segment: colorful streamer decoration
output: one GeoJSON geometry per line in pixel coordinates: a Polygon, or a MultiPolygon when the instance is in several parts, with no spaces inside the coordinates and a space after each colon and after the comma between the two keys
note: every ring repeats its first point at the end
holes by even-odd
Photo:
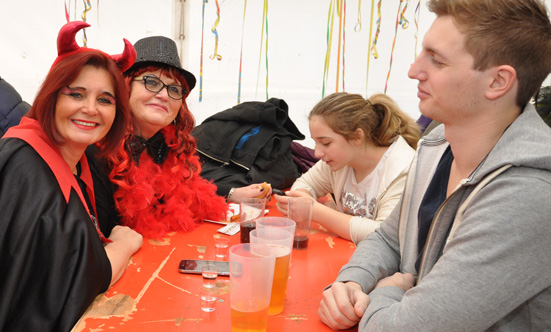
{"type": "Polygon", "coordinates": [[[243,23],[242,25],[241,44],[240,57],[239,68],[238,89],[238,93],[237,104],[241,103],[240,99],[241,95],[241,90],[242,70],[242,64],[243,46],[244,34],[245,18],[246,14],[247,0],[245,0],[244,3],[243,23]]]}
{"type": "Polygon", "coordinates": [[[218,52],[218,46],[219,38],[218,33],[216,29],[219,23],[220,19],[220,8],[218,0],[215,0],[217,11],[217,18],[211,30],[211,31],[215,36],[215,43],[214,54],[210,56],[210,59],[217,59],[219,62],[222,58],[222,57],[218,52]]]}
{"type": "Polygon", "coordinates": [[[393,61],[393,54],[396,42],[398,27],[398,26],[402,26],[403,29],[406,29],[408,27],[409,23],[404,16],[406,8],[407,10],[408,1],[410,0],[405,0],[405,5],[403,9],[402,10],[402,5],[404,2],[404,0],[400,0],[397,17],[396,19],[395,34],[392,46],[391,54],[390,59],[390,63],[388,72],[385,84],[384,93],[386,94],[393,61]]]}
{"type": "Polygon", "coordinates": [[[324,72],[322,88],[322,99],[325,95],[325,89],[327,84],[329,73],[330,61],[332,46],[333,32],[335,17],[335,11],[339,18],[338,45],[337,57],[336,86],[336,92],[339,92],[340,75],[341,71],[340,67],[341,61],[341,52],[342,54],[342,89],[345,90],[345,46],[346,8],[346,0],[331,0],[328,13],[327,34],[327,47],[324,68],[324,72]]]}
{"type": "Polygon", "coordinates": [[[399,24],[402,28],[403,29],[407,29],[408,25],[409,27],[409,22],[406,18],[405,16],[405,12],[407,9],[409,0],[405,0],[405,4],[400,14],[400,17],[399,24]]]}
{"type": "MultiPolygon", "coordinates": [[[[373,20],[374,14],[374,6],[375,0],[372,0],[371,5],[371,9],[370,14],[371,12],[370,23],[369,38],[368,45],[371,45],[372,39],[373,20]]],[[[371,53],[368,50],[367,60],[366,81],[366,98],[369,98],[368,91],[369,73],[371,53]]],[[[380,26],[379,24],[379,28],[380,30],[380,26]]]]}
{"type": "MultiPolygon", "coordinates": [[[[91,8],[90,0],[83,0],[84,8],[83,12],[81,16],[82,19],[85,23],[86,21],[86,13],[91,10],[92,6],[91,8]]],[[[83,31],[83,46],[86,47],[87,47],[87,43],[86,28],[84,28],[83,31]]]]}
{"type": "Polygon", "coordinates": [[[356,25],[354,27],[354,31],[356,32],[360,32],[361,30],[361,26],[362,22],[361,17],[361,0],[359,0],[358,3],[358,17],[356,25]]]}
{"type": "Polygon", "coordinates": [[[345,14],[345,0],[340,0],[337,11],[339,18],[339,38],[338,43],[337,62],[336,85],[336,92],[338,92],[339,80],[340,68],[341,46],[341,39],[343,43],[342,49],[343,51],[343,91],[344,89],[344,36],[345,14]]]}
{"type": "Polygon", "coordinates": [[[378,52],[376,47],[378,40],[379,35],[381,26],[381,19],[382,15],[381,14],[381,10],[382,0],[379,0],[377,7],[378,7],[378,18],[376,22],[377,26],[374,39],[373,44],[371,48],[371,52],[374,58],[374,59],[378,59],[378,52]]]}
{"type": "Polygon", "coordinates": [[[203,55],[204,37],[204,33],[205,13],[205,4],[209,1],[207,0],[203,0],[202,9],[202,24],[201,37],[200,58],[200,73],[199,94],[199,102],[202,102],[203,84],[203,55]]]}
{"type": "MultiPolygon", "coordinates": [[[[90,3],[90,0],[83,0],[84,8],[84,9],[81,15],[82,21],[86,22],[86,13],[92,9],[92,7],[90,3]]],[[[70,2],[66,2],[64,3],[65,11],[65,17],[67,22],[70,22],[70,2]]],[[[86,29],[87,28],[83,29],[83,46],[86,47],[87,43],[86,29]]],[[[75,0],[74,5],[74,16],[73,21],[76,21],[77,1],[78,0],[75,0]]],[[[97,0],[96,5],[97,3],[97,7],[99,10],[99,0],[97,0]]],[[[99,12],[97,17],[99,23],[99,12]]]]}
{"type": "Polygon", "coordinates": [[[100,17],[99,12],[99,0],[97,0],[96,3],[97,19],[97,23],[99,27],[99,15],[100,17]]]}
{"type": "Polygon", "coordinates": [[[342,67],[343,65],[342,74],[342,90],[345,91],[345,48],[346,42],[345,38],[346,24],[346,0],[344,0],[343,5],[343,32],[342,36],[343,42],[343,49],[342,47],[343,56],[342,67]]]}
{"type": "Polygon", "coordinates": [[[67,3],[63,4],[65,5],[65,15],[67,23],[71,21],[70,20],[69,11],[67,7],[67,3]]]}
{"type": "MultiPolygon", "coordinates": [[[[66,1],[64,4],[65,6],[65,15],[67,23],[70,22],[70,3],[69,1],[69,6],[66,1]]],[[[76,12],[77,0],[74,1],[74,6],[75,10],[74,12],[74,16],[73,20],[76,21],[76,12]]]]}
{"type": "Polygon", "coordinates": [[[414,58],[416,61],[417,57],[417,50],[418,42],[419,24],[420,12],[420,8],[421,0],[419,0],[419,1],[416,7],[414,17],[414,22],[416,27],[416,31],[414,35],[415,41],[414,58]]]}
{"type": "Polygon", "coordinates": [[[331,0],[328,13],[328,17],[327,32],[326,39],[327,45],[325,61],[324,67],[324,71],[322,89],[322,99],[325,95],[325,89],[328,79],[331,50],[333,30],[334,14],[336,3],[335,5],[335,0],[331,0]]]}
{"type": "Polygon", "coordinates": [[[270,99],[269,98],[268,89],[269,78],[268,71],[269,66],[268,65],[268,0],[264,0],[263,17],[262,21],[261,34],[259,61],[257,76],[257,89],[258,87],[258,82],[260,74],[260,68],[262,60],[262,50],[264,38],[264,28],[266,33],[265,46],[265,53],[266,75],[266,100],[270,99]]]}
{"type": "Polygon", "coordinates": [[[265,22],[266,40],[265,54],[266,72],[266,100],[270,99],[269,98],[268,89],[269,77],[268,72],[269,74],[268,57],[268,0],[264,0],[264,9],[263,14],[265,18],[265,22]]]}

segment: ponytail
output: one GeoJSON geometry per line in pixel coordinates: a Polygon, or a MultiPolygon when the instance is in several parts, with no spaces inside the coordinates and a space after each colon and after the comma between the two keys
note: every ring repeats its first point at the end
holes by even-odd
{"type": "Polygon", "coordinates": [[[399,108],[395,101],[386,95],[382,94],[373,94],[368,100],[379,119],[379,124],[376,129],[371,138],[376,145],[383,146],[388,146],[394,142],[396,136],[402,136],[412,148],[416,149],[418,141],[422,135],[419,127],[412,118],[399,108]]]}

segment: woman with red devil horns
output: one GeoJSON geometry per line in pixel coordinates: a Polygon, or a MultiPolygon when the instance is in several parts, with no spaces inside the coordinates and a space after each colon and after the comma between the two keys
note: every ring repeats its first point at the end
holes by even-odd
{"type": "Polygon", "coordinates": [[[32,107],[19,125],[11,128],[0,141],[0,286],[0,331],[69,331],[98,294],[103,292],[122,275],[130,257],[141,247],[143,237],[128,227],[116,226],[108,238],[103,236],[97,225],[94,193],[89,166],[84,153],[88,145],[98,143],[106,153],[112,152],[121,144],[129,119],[128,93],[121,72],[129,68],[135,61],[136,53],[132,45],[125,40],[125,52],[118,56],[110,56],[101,51],[77,46],[74,35],[89,24],[82,22],[71,22],[61,28],[58,38],[58,55],[38,93],[32,107]]]}

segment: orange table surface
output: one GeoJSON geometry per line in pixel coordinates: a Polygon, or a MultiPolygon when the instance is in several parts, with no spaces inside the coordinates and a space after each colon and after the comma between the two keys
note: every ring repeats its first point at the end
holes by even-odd
{"type": "MultiPolygon", "coordinates": [[[[122,278],[106,292],[98,296],[72,331],[125,331],[142,332],[153,331],[158,332],[181,331],[231,331],[230,299],[229,277],[219,276],[217,282],[220,292],[215,311],[210,313],[204,312],[200,309],[199,291],[202,285],[202,276],[178,273],[178,266],[181,259],[196,259],[215,260],[214,237],[227,236],[217,231],[222,225],[205,222],[192,231],[171,233],[162,240],[153,241],[145,239],[141,248],[132,258],[122,278]]],[[[293,250],[292,254],[286,298],[283,313],[269,317],[267,331],[333,331],[322,323],[317,314],[324,287],[334,281],[340,269],[348,260],[355,248],[354,243],[335,236],[313,221],[308,248],[304,250],[293,250]]],[[[267,204],[268,216],[281,216],[275,205],[275,198],[267,204]]],[[[230,245],[240,243],[239,233],[230,236],[230,245]]]]}

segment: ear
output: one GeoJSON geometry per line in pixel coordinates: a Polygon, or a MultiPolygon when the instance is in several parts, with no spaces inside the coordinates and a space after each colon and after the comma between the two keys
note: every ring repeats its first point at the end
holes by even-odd
{"type": "Polygon", "coordinates": [[[501,65],[491,69],[491,74],[493,75],[491,83],[486,92],[485,95],[489,100],[495,100],[505,95],[511,91],[515,86],[517,80],[517,76],[516,71],[512,66],[506,65],[501,65]]]}
{"type": "Polygon", "coordinates": [[[364,141],[364,136],[365,138],[364,132],[361,128],[357,128],[354,133],[354,137],[352,140],[355,145],[361,145],[364,141]]]}

